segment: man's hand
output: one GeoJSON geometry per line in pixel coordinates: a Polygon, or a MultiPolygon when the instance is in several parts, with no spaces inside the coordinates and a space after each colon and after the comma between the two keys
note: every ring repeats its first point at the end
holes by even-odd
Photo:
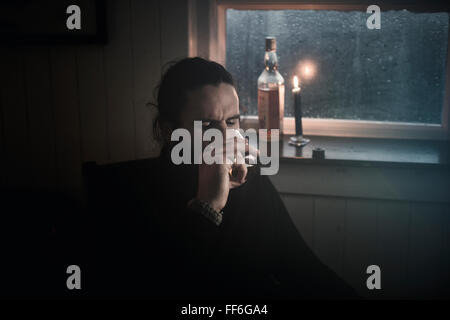
{"type": "Polygon", "coordinates": [[[214,164],[210,165],[204,164],[199,165],[199,179],[197,197],[199,199],[208,202],[212,208],[219,212],[223,209],[227,202],[229,191],[231,184],[229,172],[231,168],[231,165],[225,164],[214,164]]]}
{"type": "MultiPolygon", "coordinates": [[[[235,149],[234,159],[241,159],[236,163],[230,164],[226,163],[226,148],[220,151],[223,154],[224,164],[214,164],[208,165],[203,163],[199,165],[199,173],[197,199],[208,202],[212,208],[219,212],[224,208],[228,200],[229,190],[239,186],[246,182],[247,172],[247,167],[245,163],[242,163],[245,155],[237,153],[239,151],[235,149]]],[[[245,152],[249,152],[249,147],[247,143],[245,143],[245,152]]]]}

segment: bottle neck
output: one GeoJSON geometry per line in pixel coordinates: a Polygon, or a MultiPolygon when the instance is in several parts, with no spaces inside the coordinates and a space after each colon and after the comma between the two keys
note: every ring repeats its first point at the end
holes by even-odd
{"type": "Polygon", "coordinates": [[[276,51],[266,51],[264,61],[266,70],[271,71],[276,71],[278,68],[278,61],[276,51]]]}

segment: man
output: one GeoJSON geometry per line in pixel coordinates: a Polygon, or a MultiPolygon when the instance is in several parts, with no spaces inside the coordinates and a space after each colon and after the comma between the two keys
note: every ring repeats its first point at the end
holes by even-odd
{"type": "Polygon", "coordinates": [[[79,253],[86,270],[86,289],[89,294],[101,296],[132,296],[182,298],[235,298],[240,297],[263,298],[354,298],[354,291],[315,257],[294,226],[278,194],[267,177],[247,169],[246,164],[173,164],[171,157],[171,133],[178,128],[185,128],[193,134],[194,121],[201,121],[204,130],[214,128],[224,133],[228,129],[239,129],[239,100],[230,74],[219,64],[199,58],[189,58],[180,61],[169,68],[162,78],[158,91],[157,101],[158,115],[155,128],[164,146],[160,157],[152,160],[141,160],[103,166],[91,165],[85,167],[90,208],[87,224],[92,227],[83,241],[85,245],[79,253]]]}

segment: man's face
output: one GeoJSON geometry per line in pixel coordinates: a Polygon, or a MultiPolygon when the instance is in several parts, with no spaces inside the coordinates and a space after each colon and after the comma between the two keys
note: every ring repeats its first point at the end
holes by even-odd
{"type": "Polygon", "coordinates": [[[225,135],[226,128],[233,129],[239,129],[239,100],[235,89],[231,84],[222,83],[217,86],[211,85],[207,85],[200,88],[189,93],[187,103],[181,115],[180,125],[193,133],[194,121],[202,121],[203,131],[211,128],[215,128],[221,131],[225,135]]]}

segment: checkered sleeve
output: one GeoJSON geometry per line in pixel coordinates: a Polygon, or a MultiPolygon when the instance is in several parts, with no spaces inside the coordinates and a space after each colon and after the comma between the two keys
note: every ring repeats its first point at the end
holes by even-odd
{"type": "Polygon", "coordinates": [[[191,199],[186,206],[195,212],[196,212],[201,214],[217,226],[219,227],[222,222],[223,216],[223,212],[218,212],[211,207],[207,202],[194,198],[195,199],[191,199]]]}

